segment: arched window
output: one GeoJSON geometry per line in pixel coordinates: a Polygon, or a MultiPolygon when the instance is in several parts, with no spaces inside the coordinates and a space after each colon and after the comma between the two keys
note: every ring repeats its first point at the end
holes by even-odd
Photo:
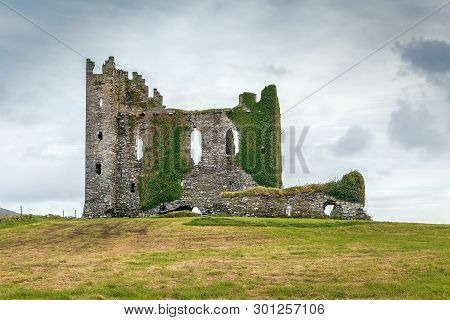
{"type": "Polygon", "coordinates": [[[235,153],[234,138],[233,131],[232,129],[228,129],[226,133],[226,155],[234,155],[235,153]]]}
{"type": "Polygon", "coordinates": [[[103,134],[101,130],[99,133],[98,131],[98,138],[100,141],[103,140],[103,134]]]}
{"type": "Polygon", "coordinates": [[[197,129],[195,127],[191,134],[191,144],[190,148],[191,152],[191,157],[195,165],[196,165],[200,162],[202,155],[202,139],[201,132],[197,129]]]}
{"type": "Polygon", "coordinates": [[[136,141],[136,154],[137,160],[141,160],[143,157],[143,142],[141,138],[138,138],[136,141]]]}

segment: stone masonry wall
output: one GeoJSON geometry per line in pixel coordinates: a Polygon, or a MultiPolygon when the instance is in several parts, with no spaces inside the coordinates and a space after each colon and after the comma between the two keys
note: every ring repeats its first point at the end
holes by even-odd
{"type": "Polygon", "coordinates": [[[224,191],[232,191],[241,190],[248,187],[257,186],[251,176],[236,164],[234,151],[228,156],[226,152],[226,135],[229,130],[236,130],[235,126],[227,116],[226,113],[229,109],[216,109],[212,111],[183,111],[183,116],[187,119],[192,131],[196,128],[201,133],[202,155],[200,162],[195,166],[190,157],[190,146],[191,144],[190,133],[184,144],[184,149],[188,156],[191,160],[192,170],[184,176],[181,182],[184,190],[182,197],[178,200],[169,203],[165,203],[147,213],[163,213],[179,209],[188,209],[196,207],[206,213],[213,213],[215,208],[221,201],[220,193],[224,191]]]}
{"type": "MultiPolygon", "coordinates": [[[[192,207],[197,207],[204,212],[209,212],[214,205],[220,200],[220,193],[224,191],[237,190],[256,185],[251,176],[236,164],[234,151],[229,155],[226,154],[226,135],[229,130],[236,130],[235,126],[227,116],[228,108],[211,112],[185,112],[184,115],[188,118],[193,130],[195,128],[200,131],[202,140],[202,157],[199,163],[193,167],[193,170],[184,176],[182,182],[183,182],[184,192],[181,200],[189,201],[192,207]]],[[[187,142],[190,146],[190,135],[187,142]]],[[[234,145],[234,141],[230,142],[234,145]]]]}
{"type": "Polygon", "coordinates": [[[371,218],[364,210],[364,205],[359,203],[354,203],[340,200],[322,193],[315,193],[313,194],[303,193],[300,195],[275,195],[265,196],[261,195],[257,196],[241,196],[229,198],[224,198],[221,207],[217,207],[216,213],[223,213],[235,216],[244,216],[248,215],[262,217],[288,217],[286,216],[305,218],[323,218],[328,216],[323,212],[327,205],[335,205],[330,215],[331,217],[348,220],[371,220],[371,218]]]}

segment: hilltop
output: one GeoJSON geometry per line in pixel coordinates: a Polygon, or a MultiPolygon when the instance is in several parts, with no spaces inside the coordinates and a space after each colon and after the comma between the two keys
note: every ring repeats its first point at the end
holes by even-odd
{"type": "Polygon", "coordinates": [[[348,221],[325,219],[242,218],[220,217],[76,219],[25,216],[21,218],[0,218],[0,299],[222,299],[450,299],[450,225],[348,221]]]}
{"type": "Polygon", "coordinates": [[[11,211],[6,209],[0,208],[0,216],[9,216],[18,215],[18,213],[11,211]]]}

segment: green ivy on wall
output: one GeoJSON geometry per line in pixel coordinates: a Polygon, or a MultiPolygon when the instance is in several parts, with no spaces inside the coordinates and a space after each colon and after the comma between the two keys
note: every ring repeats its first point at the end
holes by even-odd
{"type": "Polygon", "coordinates": [[[149,137],[148,145],[144,152],[142,176],[138,177],[138,189],[140,200],[140,205],[143,210],[148,210],[162,203],[169,202],[180,198],[183,191],[181,184],[181,179],[184,174],[191,170],[183,144],[189,131],[189,127],[178,110],[171,114],[167,113],[162,113],[156,116],[152,120],[152,133],[149,137]]]}
{"type": "Polygon", "coordinates": [[[236,159],[237,163],[249,174],[253,177],[254,181],[260,185],[267,187],[281,187],[282,183],[281,176],[281,136],[280,109],[275,85],[269,85],[262,90],[260,101],[256,102],[252,93],[246,93],[242,94],[243,102],[241,105],[231,110],[227,114],[237,128],[240,137],[239,150],[236,159]]]}

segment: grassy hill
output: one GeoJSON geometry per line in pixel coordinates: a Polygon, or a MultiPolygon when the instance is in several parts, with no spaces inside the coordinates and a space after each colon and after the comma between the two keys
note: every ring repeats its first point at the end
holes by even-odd
{"type": "Polygon", "coordinates": [[[436,225],[325,220],[236,218],[221,217],[207,218],[187,217],[183,218],[109,219],[84,220],[29,217],[0,219],[0,299],[174,299],[267,299],[450,299],[450,225],[436,225]]]}

